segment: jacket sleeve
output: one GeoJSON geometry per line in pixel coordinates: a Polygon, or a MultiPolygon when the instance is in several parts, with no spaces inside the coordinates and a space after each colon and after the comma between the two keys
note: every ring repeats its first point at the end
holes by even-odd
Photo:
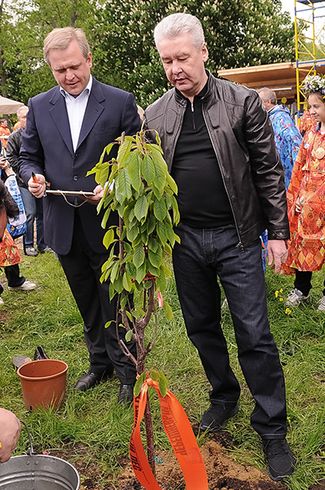
{"type": "Polygon", "coordinates": [[[6,157],[10,165],[17,175],[19,171],[19,160],[20,142],[19,135],[17,132],[13,132],[8,139],[6,151],[6,157]]]}
{"type": "Polygon", "coordinates": [[[256,92],[252,92],[246,99],[244,130],[246,143],[248,149],[251,169],[252,177],[262,208],[267,224],[269,239],[289,239],[289,227],[287,213],[286,193],[285,189],[283,168],[279,159],[275,145],[272,127],[266,112],[263,110],[259,96],[256,92]]]}
{"type": "Polygon", "coordinates": [[[27,122],[25,131],[22,134],[22,139],[19,160],[20,176],[27,185],[33,171],[36,174],[44,174],[44,154],[42,145],[40,141],[38,133],[34,115],[32,99],[29,102],[29,110],[27,116],[27,122]]]}
{"type": "Polygon", "coordinates": [[[137,133],[140,129],[141,123],[134,97],[132,94],[128,94],[121,117],[121,124],[124,132],[128,135],[133,135],[137,133]]]}

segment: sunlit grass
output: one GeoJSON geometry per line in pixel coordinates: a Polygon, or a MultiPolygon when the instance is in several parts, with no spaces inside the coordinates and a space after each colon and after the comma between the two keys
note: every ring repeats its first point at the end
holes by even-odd
{"type": "MultiPolygon", "coordinates": [[[[88,356],[83,337],[81,320],[58,262],[53,254],[45,254],[34,258],[25,257],[21,268],[24,275],[39,285],[37,290],[29,293],[4,291],[3,297],[5,304],[0,311],[0,348],[1,362],[0,395],[1,405],[14,411],[30,428],[38,451],[61,449],[68,451],[70,462],[82,461],[84,468],[96,462],[102,484],[117,479],[122,460],[127,454],[133,416],[132,410],[117,405],[118,381],[114,379],[86,393],[76,393],[73,388],[74,381],[88,368],[88,356]],[[13,355],[22,354],[32,357],[37,345],[43,345],[49,356],[65,360],[69,365],[69,380],[66,401],[58,412],[40,410],[30,413],[24,409],[19,381],[11,361],[13,355]]],[[[277,342],[286,379],[288,407],[289,431],[288,438],[298,459],[297,470],[287,485],[290,490],[306,490],[314,483],[324,477],[324,442],[325,398],[324,385],[325,359],[324,336],[324,313],[317,312],[317,302],[322,293],[322,273],[314,274],[311,302],[308,306],[285,312],[284,300],[292,286],[293,278],[276,276],[268,270],[267,281],[269,312],[272,332],[277,342]]],[[[183,405],[191,421],[197,423],[208,404],[209,385],[205,377],[196,351],[187,339],[174,284],[170,282],[168,298],[174,309],[174,320],[170,323],[160,316],[157,343],[148,360],[148,367],[157,367],[167,375],[172,390],[183,405]]],[[[242,386],[240,413],[226,426],[235,442],[231,452],[237,461],[265,468],[258,437],[250,427],[249,419],[253,404],[238,364],[236,346],[229,312],[226,308],[223,312],[223,325],[227,338],[232,364],[242,386]]],[[[156,425],[156,445],[161,448],[168,448],[168,443],[159,423],[157,403],[153,401],[156,425]]],[[[24,453],[28,446],[27,433],[23,431],[17,453],[24,453]]]]}

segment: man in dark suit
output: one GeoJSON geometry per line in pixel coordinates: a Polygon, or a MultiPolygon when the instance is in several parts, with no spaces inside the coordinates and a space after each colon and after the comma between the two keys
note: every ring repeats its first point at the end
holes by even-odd
{"type": "Polygon", "coordinates": [[[84,322],[85,337],[90,357],[90,370],[76,383],[76,389],[84,391],[92,387],[102,380],[111,377],[114,369],[121,383],[119,397],[119,402],[129,402],[132,398],[132,389],[135,378],[135,368],[120,350],[114,326],[105,329],[105,322],[116,319],[116,302],[109,302],[108,285],[100,283],[101,267],[108,254],[102,243],[104,231],[101,227],[102,215],[97,215],[96,206],[102,195],[102,188],[95,185],[94,177],[86,177],[87,173],[98,161],[104,147],[122,133],[133,134],[139,129],[140,123],[133,95],[116,88],[101,83],[91,76],[92,57],[84,31],[69,27],[53,30],[46,38],[44,44],[44,55],[58,85],[47,92],[39,94],[30,100],[26,130],[22,139],[21,160],[21,174],[33,195],[39,198],[45,195],[46,182],[50,183],[51,189],[82,191],[94,191],[94,196],[87,199],[49,195],[44,199],[44,215],[45,241],[58,255],[84,322]]]}

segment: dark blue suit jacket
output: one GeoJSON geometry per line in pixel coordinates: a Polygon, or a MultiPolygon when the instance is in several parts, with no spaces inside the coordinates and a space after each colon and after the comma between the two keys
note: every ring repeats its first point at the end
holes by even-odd
{"type": "MultiPolygon", "coordinates": [[[[25,183],[30,179],[32,172],[42,174],[51,185],[51,189],[92,191],[96,185],[93,176],[86,177],[86,173],[97,163],[104,147],[124,132],[131,135],[136,133],[140,127],[140,121],[133,95],[114,87],[103,84],[93,78],[93,82],[81,129],[78,145],[75,152],[73,149],[68,117],[64,98],[57,86],[30,99],[26,130],[23,135],[20,156],[20,173],[25,183]]],[[[67,204],[61,196],[48,195],[44,200],[44,227],[46,244],[59,254],[64,255],[70,251],[73,232],[75,209],[67,204]]],[[[84,231],[94,252],[101,253],[105,250],[102,244],[103,231],[100,225],[102,216],[97,214],[96,206],[86,203],[78,211],[84,231]]],[[[69,198],[73,203],[75,198],[69,198]]]]}

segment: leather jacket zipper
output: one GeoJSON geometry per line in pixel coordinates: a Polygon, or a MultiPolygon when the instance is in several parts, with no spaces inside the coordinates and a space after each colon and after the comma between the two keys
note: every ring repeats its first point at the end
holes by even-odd
{"type": "Polygon", "coordinates": [[[194,106],[193,101],[190,102],[191,106],[192,120],[193,130],[196,130],[195,117],[194,110],[194,106]]]}

